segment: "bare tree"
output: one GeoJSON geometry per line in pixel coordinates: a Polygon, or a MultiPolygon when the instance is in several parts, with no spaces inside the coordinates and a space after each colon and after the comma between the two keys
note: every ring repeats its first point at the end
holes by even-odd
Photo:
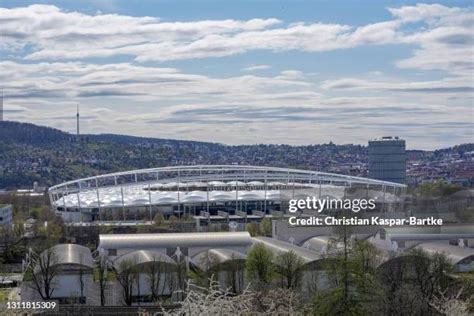
{"type": "MultiPolygon", "coordinates": [[[[433,314],[433,305],[438,301],[437,296],[440,293],[447,293],[446,290],[452,287],[455,283],[449,275],[452,266],[443,254],[436,254],[432,255],[428,254],[423,251],[416,249],[405,256],[391,260],[391,262],[387,263],[381,271],[381,276],[385,291],[384,309],[386,313],[393,315],[418,314],[433,314]]],[[[446,300],[444,297],[440,300],[446,300]]]]}
{"type": "Polygon", "coordinates": [[[215,276],[217,277],[216,273],[219,273],[216,270],[219,263],[217,256],[209,251],[205,251],[203,257],[200,257],[197,263],[199,267],[195,273],[196,276],[194,281],[197,285],[205,287],[209,287],[211,278],[215,276]]]}
{"type": "Polygon", "coordinates": [[[145,267],[145,271],[149,283],[149,287],[152,301],[156,302],[159,296],[160,290],[160,285],[163,284],[162,275],[164,271],[163,265],[167,264],[160,260],[160,259],[153,255],[152,261],[148,263],[145,267]]]}
{"type": "Polygon", "coordinates": [[[161,275],[162,275],[162,282],[163,286],[161,287],[161,291],[160,296],[165,296],[166,289],[167,291],[168,289],[168,293],[172,294],[172,281],[173,277],[174,269],[172,265],[166,264],[162,266],[163,271],[161,275]]]}
{"type": "Polygon", "coordinates": [[[136,272],[135,274],[136,265],[133,260],[125,260],[120,263],[118,267],[113,266],[113,269],[116,275],[117,280],[122,288],[122,295],[124,303],[128,306],[131,306],[133,302],[133,297],[134,293],[133,289],[136,279],[136,272]]]}
{"type": "Polygon", "coordinates": [[[82,266],[79,266],[79,270],[78,272],[79,276],[80,294],[80,299],[81,303],[84,297],[84,289],[85,285],[84,280],[84,270],[82,266]]]}
{"type": "Polygon", "coordinates": [[[38,292],[42,299],[47,300],[51,299],[54,289],[53,284],[54,280],[58,273],[58,257],[53,248],[49,248],[38,255],[32,255],[32,259],[30,267],[31,271],[32,279],[32,287],[38,292]]]}
{"type": "MultiPolygon", "coordinates": [[[[349,226],[346,225],[336,226],[335,231],[338,236],[338,241],[342,242],[343,247],[341,251],[336,254],[338,266],[335,272],[336,280],[339,289],[342,294],[340,297],[340,302],[341,310],[345,311],[350,309],[350,266],[349,257],[352,245],[351,240],[351,230],[349,226]]],[[[342,214],[344,216],[352,216],[352,214],[348,214],[348,211],[344,210],[342,214]]]]}
{"type": "Polygon", "coordinates": [[[304,292],[308,293],[308,297],[313,297],[319,289],[320,275],[320,271],[316,271],[312,269],[311,269],[306,272],[303,284],[304,284],[304,292]]]}
{"type": "Polygon", "coordinates": [[[79,299],[82,304],[82,301],[85,296],[84,293],[85,282],[84,281],[84,275],[83,260],[83,256],[84,255],[80,254],[80,262],[78,274],[79,274],[80,293],[80,297],[79,299]]]}
{"type": "Polygon", "coordinates": [[[101,306],[105,306],[105,294],[107,283],[108,264],[108,260],[106,255],[101,255],[97,258],[96,263],[96,267],[98,271],[98,279],[100,294],[100,302],[101,306]]]}
{"type": "Polygon", "coordinates": [[[138,267],[134,267],[132,270],[133,276],[133,278],[136,283],[136,295],[138,299],[138,305],[140,306],[141,287],[140,276],[140,271],[138,267]]]}
{"type": "Polygon", "coordinates": [[[234,254],[232,254],[231,258],[228,262],[224,263],[222,268],[226,270],[226,285],[233,293],[237,294],[242,292],[244,285],[244,281],[245,261],[240,259],[236,258],[234,254]]]}
{"type": "Polygon", "coordinates": [[[185,296],[186,286],[187,268],[186,259],[183,257],[181,257],[176,259],[176,265],[174,268],[174,276],[170,277],[170,287],[176,295],[177,300],[182,300],[185,296]]]}
{"type": "Polygon", "coordinates": [[[302,274],[303,260],[292,250],[288,252],[283,252],[279,254],[276,258],[276,263],[275,265],[277,274],[281,275],[282,287],[289,289],[297,288],[300,284],[302,274]]]}
{"type": "Polygon", "coordinates": [[[382,306],[384,314],[393,315],[420,314],[420,303],[421,299],[412,284],[406,281],[410,279],[410,263],[403,257],[399,257],[391,260],[382,266],[379,273],[380,273],[381,280],[385,288],[384,298],[380,303],[382,306]]]}
{"type": "Polygon", "coordinates": [[[2,244],[0,248],[3,248],[3,258],[1,259],[9,260],[11,259],[12,251],[12,249],[18,238],[15,235],[15,231],[11,226],[7,225],[2,225],[4,226],[0,226],[0,240],[1,244],[2,244]]]}

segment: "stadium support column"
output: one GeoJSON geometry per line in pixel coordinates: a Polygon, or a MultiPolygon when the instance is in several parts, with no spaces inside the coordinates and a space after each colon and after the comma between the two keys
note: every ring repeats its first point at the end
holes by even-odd
{"type": "Polygon", "coordinates": [[[83,214],[81,204],[79,192],[77,194],[78,204],[80,215],[80,223],[84,222],[83,221],[83,214]]]}
{"type": "Polygon", "coordinates": [[[152,207],[151,190],[151,186],[149,182],[148,184],[148,188],[149,204],[149,209],[150,221],[154,220],[152,218],[152,207]]]}
{"type": "Polygon", "coordinates": [[[180,221],[181,219],[181,209],[180,192],[180,170],[178,167],[178,181],[177,185],[178,201],[178,214],[180,221]]]}
{"type": "Polygon", "coordinates": [[[295,184],[294,175],[292,178],[292,199],[296,198],[295,197],[295,184]]]}
{"type": "Polygon", "coordinates": [[[382,214],[385,210],[385,195],[386,187],[385,183],[383,184],[382,185],[383,198],[382,205],[382,214]]]}
{"type": "Polygon", "coordinates": [[[209,215],[208,218],[208,223],[210,223],[210,219],[209,206],[209,184],[207,180],[206,183],[206,200],[207,214],[209,215]]]}
{"type": "Polygon", "coordinates": [[[120,189],[121,187],[121,193],[122,209],[122,213],[123,219],[125,222],[125,209],[124,196],[123,187],[121,184],[120,189]]]}
{"type": "Polygon", "coordinates": [[[400,192],[401,202],[402,200],[401,205],[401,207],[400,205],[402,211],[404,211],[406,195],[407,187],[404,187],[399,190],[401,190],[400,192]]]}
{"type": "Polygon", "coordinates": [[[397,194],[397,189],[394,185],[393,189],[392,210],[393,211],[398,211],[398,204],[397,197],[396,192],[397,194]]]}
{"type": "Polygon", "coordinates": [[[62,199],[63,203],[64,213],[66,213],[67,209],[66,203],[65,200],[65,196],[63,192],[62,194],[62,199]]]}
{"type": "Polygon", "coordinates": [[[264,212],[266,215],[267,209],[267,170],[265,170],[264,187],[264,212]]]}
{"type": "Polygon", "coordinates": [[[100,197],[98,185],[98,180],[96,176],[95,180],[96,188],[97,198],[97,202],[99,214],[98,213],[99,217],[99,220],[101,220],[101,208],[100,197]]]}
{"type": "MultiPolygon", "coordinates": [[[[368,202],[369,198],[369,188],[370,184],[368,183],[367,182],[366,189],[366,199],[368,202]]],[[[364,214],[368,213],[367,212],[367,209],[364,209],[364,214]]]]}
{"type": "Polygon", "coordinates": [[[84,221],[82,208],[81,204],[80,193],[82,190],[81,182],[79,181],[78,183],[79,189],[77,194],[79,210],[80,210],[80,214],[81,222],[83,222],[84,221]]]}
{"type": "Polygon", "coordinates": [[[236,202],[235,210],[237,213],[238,209],[238,183],[236,179],[235,181],[236,197],[235,204],[236,202]]]}
{"type": "Polygon", "coordinates": [[[68,194],[68,188],[66,183],[65,188],[65,193],[66,195],[63,194],[64,212],[65,211],[66,213],[67,209],[67,206],[65,200],[65,196],[69,195],[68,194]]]}
{"type": "Polygon", "coordinates": [[[48,194],[51,206],[54,211],[56,211],[54,207],[55,203],[54,204],[55,200],[54,201],[53,196],[51,192],[52,191],[48,191],[48,194]]]}

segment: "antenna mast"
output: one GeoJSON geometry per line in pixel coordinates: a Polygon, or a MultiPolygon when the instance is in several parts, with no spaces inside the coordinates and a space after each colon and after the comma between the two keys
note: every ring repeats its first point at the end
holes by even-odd
{"type": "Polygon", "coordinates": [[[76,116],[77,130],[77,136],[81,135],[80,134],[79,121],[80,117],[79,110],[79,104],[77,104],[77,112],[76,116]]]}

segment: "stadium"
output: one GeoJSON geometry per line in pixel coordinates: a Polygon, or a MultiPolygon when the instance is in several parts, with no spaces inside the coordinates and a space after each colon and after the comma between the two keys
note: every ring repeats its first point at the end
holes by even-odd
{"type": "Polygon", "coordinates": [[[194,166],[176,166],[136,170],[100,175],[67,182],[51,187],[48,192],[52,207],[67,222],[120,221],[151,221],[158,212],[166,216],[190,216],[204,220],[243,221],[258,220],[265,217],[285,216],[289,199],[315,196],[319,198],[359,198],[376,199],[377,205],[376,212],[393,212],[402,207],[406,186],[402,184],[351,176],[305,170],[258,166],[228,165],[198,165],[194,166]]]}

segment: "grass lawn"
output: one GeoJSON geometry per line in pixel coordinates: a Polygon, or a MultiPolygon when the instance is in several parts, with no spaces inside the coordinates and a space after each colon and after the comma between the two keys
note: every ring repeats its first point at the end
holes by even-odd
{"type": "Polygon", "coordinates": [[[8,296],[11,290],[12,289],[0,289],[0,302],[4,302],[8,300],[8,296]]]}

